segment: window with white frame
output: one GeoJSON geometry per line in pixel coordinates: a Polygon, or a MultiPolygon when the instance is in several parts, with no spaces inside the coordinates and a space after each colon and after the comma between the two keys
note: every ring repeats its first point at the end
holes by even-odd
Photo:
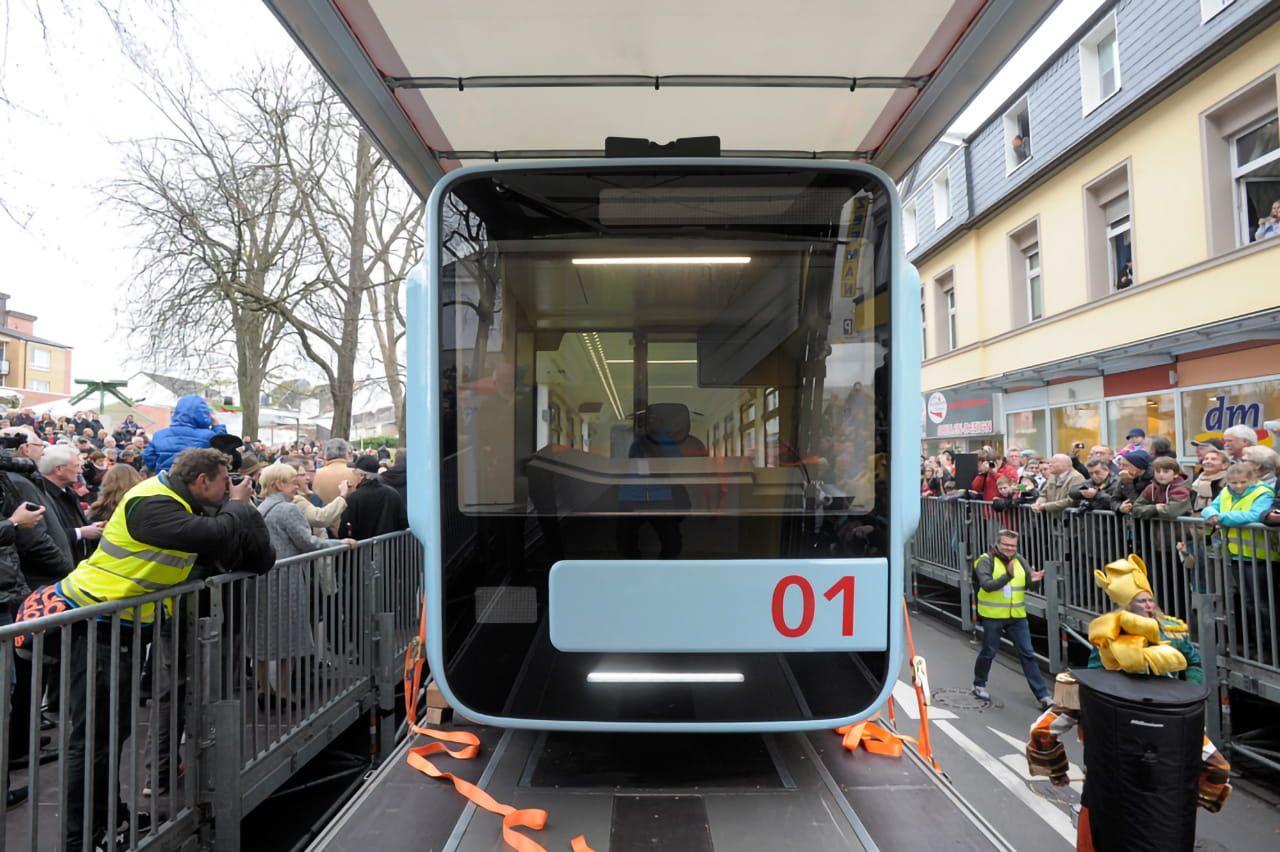
{"type": "Polygon", "coordinates": [[[907,204],[903,207],[903,233],[904,245],[907,250],[914,248],[917,243],[917,207],[914,201],[907,204]]]}
{"type": "Polygon", "coordinates": [[[1241,245],[1280,235],[1280,119],[1275,112],[1247,127],[1231,139],[1232,175],[1236,201],[1236,215],[1241,245]]]}
{"type": "Polygon", "coordinates": [[[29,347],[29,366],[33,369],[45,371],[50,369],[51,359],[49,350],[35,347],[29,347]]]}
{"type": "Polygon", "coordinates": [[[1028,310],[1027,322],[1033,322],[1042,318],[1044,314],[1042,282],[1039,245],[1036,241],[1023,249],[1023,258],[1028,310]]]}
{"type": "Polygon", "coordinates": [[[1129,197],[1127,192],[1104,205],[1105,236],[1107,245],[1108,279],[1113,290],[1127,289],[1133,282],[1131,227],[1129,197]]]}
{"type": "Polygon", "coordinates": [[[1206,22],[1231,5],[1234,0],[1200,0],[1200,6],[1202,22],[1206,22]]]}
{"type": "Polygon", "coordinates": [[[954,285],[945,289],[943,294],[946,311],[947,351],[951,351],[957,348],[958,330],[956,295],[954,285]]]}
{"type": "Polygon", "coordinates": [[[1114,12],[1102,19],[1080,44],[1079,48],[1084,114],[1090,112],[1118,91],[1121,85],[1119,47],[1114,12]]]}
{"type": "Polygon", "coordinates": [[[945,166],[933,180],[933,194],[935,225],[939,225],[951,218],[951,199],[949,173],[947,166],[945,166]]]}
{"type": "Polygon", "coordinates": [[[1032,154],[1028,99],[1024,96],[1003,116],[1003,127],[1005,139],[1006,172],[1012,172],[1029,159],[1032,154]]]}
{"type": "Polygon", "coordinates": [[[31,380],[29,383],[29,389],[34,391],[43,392],[50,392],[50,382],[43,380],[31,380]]]}

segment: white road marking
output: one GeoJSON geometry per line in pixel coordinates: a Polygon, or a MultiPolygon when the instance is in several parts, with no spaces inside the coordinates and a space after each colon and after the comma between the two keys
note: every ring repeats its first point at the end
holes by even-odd
{"type": "MultiPolygon", "coordinates": [[[[898,679],[895,683],[893,690],[893,698],[908,717],[913,720],[920,719],[914,687],[909,683],[898,679]]],[[[936,719],[941,720],[958,718],[956,714],[943,708],[930,706],[928,712],[931,721],[936,719]]]]}
{"type": "Polygon", "coordinates": [[[1076,830],[1068,816],[1047,801],[1034,794],[1020,777],[992,756],[948,721],[940,719],[934,726],[953,741],[977,763],[985,769],[1003,786],[1073,847],[1076,841],[1076,830]]]}

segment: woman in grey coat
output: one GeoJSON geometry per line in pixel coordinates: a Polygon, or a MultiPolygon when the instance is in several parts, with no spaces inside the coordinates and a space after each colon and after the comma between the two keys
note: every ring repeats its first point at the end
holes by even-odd
{"type": "MultiPolygon", "coordinates": [[[[277,694],[281,700],[289,700],[289,660],[314,654],[315,646],[310,614],[310,603],[313,564],[302,562],[276,568],[251,582],[251,606],[255,607],[253,653],[256,660],[259,703],[266,705],[268,661],[277,661],[277,694]]],[[[262,471],[258,481],[263,499],[258,508],[265,521],[278,560],[327,549],[356,546],[356,541],[349,539],[334,541],[316,537],[301,510],[292,501],[305,483],[302,474],[292,465],[278,461],[262,471]]]]}

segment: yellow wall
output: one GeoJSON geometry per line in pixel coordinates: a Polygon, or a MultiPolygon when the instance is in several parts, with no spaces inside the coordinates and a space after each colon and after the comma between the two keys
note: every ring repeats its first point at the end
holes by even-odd
{"type": "Polygon", "coordinates": [[[3,384],[10,387],[22,389],[30,389],[30,383],[35,380],[48,381],[50,393],[70,394],[70,368],[71,350],[36,344],[23,340],[5,336],[0,333],[5,345],[5,358],[9,361],[10,371],[3,379],[3,384]],[[50,352],[50,365],[48,370],[39,370],[31,367],[29,361],[30,357],[29,348],[33,346],[50,352]]]}
{"type": "Polygon", "coordinates": [[[1222,262],[1202,270],[1186,269],[1209,260],[1200,113],[1280,65],[1280,27],[1278,23],[1250,41],[975,230],[964,234],[920,265],[925,287],[930,359],[922,371],[924,389],[947,387],[1280,305],[1274,285],[1280,265],[1280,239],[1267,248],[1229,252],[1222,262]],[[1055,316],[1088,302],[1085,241],[1085,185],[1124,161],[1129,160],[1136,287],[1108,296],[1095,306],[1066,317],[1055,316]],[[957,296],[959,349],[1011,332],[1009,233],[1032,218],[1038,218],[1046,318],[997,341],[937,358],[936,331],[946,319],[932,290],[934,279],[952,268],[957,296]]]}

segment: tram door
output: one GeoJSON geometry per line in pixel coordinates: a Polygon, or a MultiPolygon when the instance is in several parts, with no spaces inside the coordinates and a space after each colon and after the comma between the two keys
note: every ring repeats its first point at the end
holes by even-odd
{"type": "Polygon", "coordinates": [[[918,330],[904,329],[919,289],[895,235],[896,196],[879,171],[852,165],[724,160],[633,160],[470,168],[448,175],[430,199],[428,280],[411,301],[411,517],[427,548],[429,649],[432,670],[448,696],[467,716],[505,726],[595,729],[779,729],[822,727],[878,707],[896,669],[904,541],[914,523],[913,445],[919,435],[918,330]]]}

